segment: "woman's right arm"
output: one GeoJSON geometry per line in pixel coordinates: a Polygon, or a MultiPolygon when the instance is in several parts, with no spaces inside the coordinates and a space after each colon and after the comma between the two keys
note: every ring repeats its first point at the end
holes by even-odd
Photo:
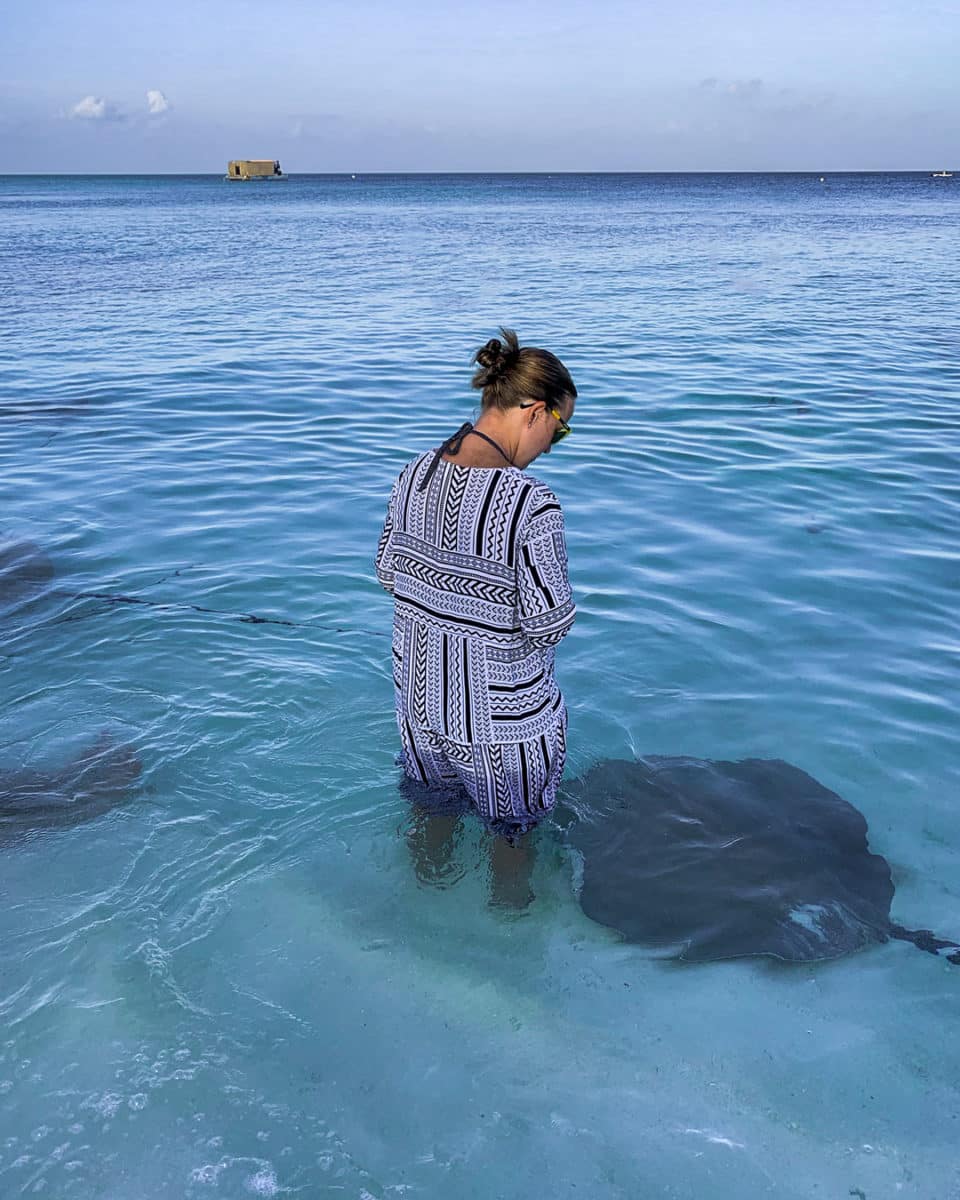
{"type": "Polygon", "coordinates": [[[394,483],[388,504],[386,516],[379,540],[375,560],[375,570],[377,578],[382,587],[389,593],[393,594],[395,571],[391,547],[391,543],[394,526],[394,516],[399,480],[394,483]]]}

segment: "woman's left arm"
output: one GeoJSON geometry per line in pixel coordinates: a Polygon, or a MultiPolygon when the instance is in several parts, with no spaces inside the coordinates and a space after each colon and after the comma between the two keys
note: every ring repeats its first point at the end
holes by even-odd
{"type": "Polygon", "coordinates": [[[529,640],[539,646],[556,645],[569,631],[575,620],[576,610],[568,575],[563,516],[558,500],[550,490],[542,486],[532,502],[532,511],[519,541],[517,560],[517,575],[520,624],[529,640]]]}

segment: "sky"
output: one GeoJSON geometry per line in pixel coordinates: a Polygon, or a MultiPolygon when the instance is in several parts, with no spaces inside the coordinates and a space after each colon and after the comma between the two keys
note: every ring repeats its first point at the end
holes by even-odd
{"type": "Polygon", "coordinates": [[[756,171],[925,170],[960,167],[960,0],[488,0],[482,5],[453,0],[84,0],[0,0],[0,172],[223,172],[230,157],[279,158],[288,173],[426,171],[756,171]]]}

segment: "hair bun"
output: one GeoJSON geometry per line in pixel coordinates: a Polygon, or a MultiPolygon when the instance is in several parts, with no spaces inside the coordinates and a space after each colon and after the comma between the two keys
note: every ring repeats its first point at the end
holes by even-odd
{"type": "Polygon", "coordinates": [[[520,351],[517,335],[511,330],[501,329],[506,344],[496,337],[492,338],[475,353],[473,360],[481,367],[476,373],[472,382],[474,387],[485,388],[502,378],[518,362],[520,351]]]}

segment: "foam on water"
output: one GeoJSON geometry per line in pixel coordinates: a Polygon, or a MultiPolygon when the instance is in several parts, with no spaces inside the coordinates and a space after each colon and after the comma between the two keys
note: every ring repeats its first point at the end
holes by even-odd
{"type": "Polygon", "coordinates": [[[576,865],[547,830],[538,835],[534,906],[517,918],[491,908],[481,832],[464,824],[446,889],[417,885],[396,778],[386,599],[373,584],[371,558],[392,474],[471,413],[469,354],[503,322],[564,356],[580,389],[573,436],[535,468],[563,499],[580,620],[558,657],[571,717],[571,775],[600,758],[647,754],[787,759],[857,806],[896,877],[895,921],[960,935],[957,785],[960,322],[946,303],[960,266],[960,191],[913,176],[838,176],[826,190],[812,176],[304,178],[275,189],[226,187],[214,178],[1,179],[0,543],[35,545],[55,576],[0,616],[0,768],[52,769],[107,727],[135,746],[145,769],[135,801],[76,828],[41,833],[0,850],[0,1193],[73,1197],[290,1195],[520,1197],[563,1186],[592,1197],[948,1197],[960,1191],[956,1161],[958,969],[897,941],[832,964],[669,966],[588,921],[575,902],[576,865]]]}

